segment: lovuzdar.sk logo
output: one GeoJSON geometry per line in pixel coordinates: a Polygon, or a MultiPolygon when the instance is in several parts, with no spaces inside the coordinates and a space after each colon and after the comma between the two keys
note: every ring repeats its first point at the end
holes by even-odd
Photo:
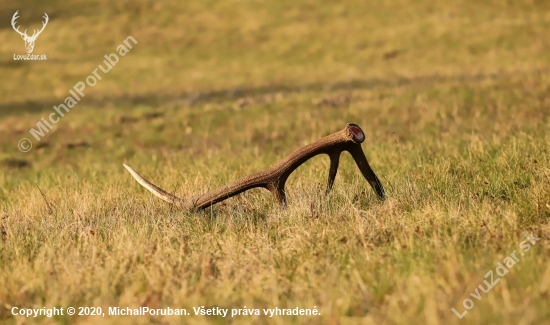
{"type": "Polygon", "coordinates": [[[33,50],[34,50],[35,42],[37,38],[42,32],[48,23],[49,19],[48,15],[45,12],[43,18],[46,20],[42,23],[43,25],[39,31],[35,29],[32,35],[30,36],[27,35],[27,29],[23,32],[19,32],[19,27],[16,27],[16,20],[19,18],[18,13],[18,9],[14,14],[12,18],[11,24],[14,30],[21,36],[25,43],[25,46],[27,53],[26,55],[20,55],[14,54],[14,60],[47,60],[46,54],[38,55],[32,54],[33,50]]]}

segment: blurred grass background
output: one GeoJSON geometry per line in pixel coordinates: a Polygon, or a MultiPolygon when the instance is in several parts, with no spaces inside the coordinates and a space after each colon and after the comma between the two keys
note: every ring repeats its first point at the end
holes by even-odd
{"type": "MultiPolygon", "coordinates": [[[[344,2],[282,1],[271,3],[252,1],[118,1],[4,1],[0,13],[0,214],[0,307],[0,321],[14,324],[23,321],[12,317],[8,307],[99,306],[138,306],[184,308],[203,305],[229,308],[318,307],[322,317],[160,318],[131,318],[137,323],[370,324],[550,324],[548,289],[549,285],[550,149],[549,1],[348,1],[344,2]],[[332,195],[322,198],[329,159],[317,157],[296,171],[288,182],[289,208],[280,210],[266,191],[254,190],[198,214],[174,210],[141,189],[121,167],[126,162],[167,190],[186,198],[274,164],[297,148],[343,128],[346,122],[359,123],[368,137],[362,148],[387,189],[389,200],[379,203],[349,157],[344,156],[332,195]],[[76,82],[83,81],[129,34],[139,42],[93,87],[86,86],[84,98],[38,143],[27,132],[66,98],[76,82]],[[518,248],[524,234],[532,232],[543,239],[460,321],[450,309],[464,310],[462,303],[497,263],[518,248]],[[34,54],[47,54],[48,61],[13,61],[13,54],[25,54],[24,44],[9,23],[18,9],[20,30],[39,28],[44,11],[51,20],[37,40],[34,54]],[[33,150],[22,154],[16,147],[20,138],[33,139],[33,150]]],[[[127,323],[130,318],[31,318],[25,323],[127,323]]]]}

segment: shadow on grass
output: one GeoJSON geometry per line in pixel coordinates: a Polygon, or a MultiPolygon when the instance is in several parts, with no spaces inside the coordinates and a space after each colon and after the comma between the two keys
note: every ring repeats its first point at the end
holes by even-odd
{"type": "MultiPolygon", "coordinates": [[[[175,94],[163,94],[155,93],[134,96],[130,95],[98,99],[88,97],[84,99],[87,105],[101,109],[107,105],[130,106],[141,104],[156,106],[171,102],[178,102],[184,105],[192,105],[214,101],[229,100],[237,100],[242,98],[281,93],[286,94],[305,92],[309,92],[371,89],[379,87],[390,88],[412,85],[428,85],[452,82],[472,82],[484,80],[499,79],[519,75],[509,72],[496,74],[454,75],[446,76],[440,75],[424,76],[413,78],[377,79],[353,80],[345,82],[327,83],[315,83],[303,85],[275,85],[246,88],[237,88],[213,91],[175,94]]],[[[52,110],[53,106],[62,103],[62,99],[46,101],[30,101],[14,103],[0,103],[0,117],[27,113],[48,112],[52,110]]],[[[547,69],[524,72],[525,75],[545,73],[547,69]]]]}

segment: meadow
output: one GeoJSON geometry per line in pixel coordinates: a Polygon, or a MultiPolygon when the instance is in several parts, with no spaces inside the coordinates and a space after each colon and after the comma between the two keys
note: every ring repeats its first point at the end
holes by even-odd
{"type": "Polygon", "coordinates": [[[550,324],[550,98],[550,2],[539,0],[478,0],[290,1],[262,2],[253,0],[201,1],[26,1],[4,0],[0,13],[0,289],[0,324],[550,324]],[[343,128],[348,122],[360,125],[367,137],[361,148],[386,189],[387,199],[380,202],[347,153],[343,153],[332,193],[324,195],[329,159],[320,155],[302,165],[286,183],[288,206],[282,209],[267,190],[255,189],[199,212],[179,210],[153,196],[137,184],[122,166],[128,164],[159,186],[186,199],[275,164],[295,150],[343,128]],[[28,131],[64,101],[75,84],[86,79],[130,35],[138,42],[94,87],[86,86],[84,97],[38,142],[28,131]],[[12,315],[12,308],[70,307],[77,307],[184,308],[190,316],[64,316],[28,318],[12,315]],[[45,11],[50,21],[36,41],[34,54],[47,54],[47,61],[15,61],[12,55],[26,53],[23,41],[9,23],[18,9],[20,30],[39,28],[45,11]],[[262,310],[261,316],[196,316],[192,307],[262,310]],[[263,316],[263,309],[274,308],[317,308],[319,316],[263,316]],[[497,276],[499,264],[515,253],[517,260],[505,275],[497,276]],[[491,270],[498,282],[486,293],[479,290],[491,270]],[[31,139],[33,148],[25,154],[17,148],[21,138],[31,139]],[[528,241],[525,234],[541,239],[528,241]]]}

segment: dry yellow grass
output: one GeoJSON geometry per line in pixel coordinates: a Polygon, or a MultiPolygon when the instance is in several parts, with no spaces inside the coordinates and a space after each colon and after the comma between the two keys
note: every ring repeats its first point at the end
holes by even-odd
{"type": "Polygon", "coordinates": [[[550,131],[550,5],[544,1],[422,1],[344,2],[284,1],[270,4],[254,1],[129,2],[83,1],[38,3],[7,1],[0,11],[5,28],[0,30],[0,72],[4,79],[0,87],[0,323],[127,324],[228,324],[550,324],[549,303],[550,131]],[[318,157],[300,167],[287,184],[289,207],[280,209],[267,191],[254,190],[199,213],[180,212],[161,202],[137,185],[121,165],[127,162],[156,183],[182,197],[189,197],[269,166],[301,146],[343,128],[346,122],[358,123],[367,134],[363,149],[385,186],[389,199],[380,203],[349,157],[344,154],[332,194],[322,197],[329,159],[318,157]],[[87,87],[85,97],[38,143],[27,131],[61,103],[75,83],[84,79],[130,34],[139,42],[95,87],[87,87]],[[12,317],[10,307],[28,308],[82,306],[117,307],[186,308],[190,317],[12,317]],[[278,317],[198,317],[192,311],[198,306],[232,308],[317,308],[322,316],[278,317]],[[34,54],[47,53],[47,62],[14,62],[13,53],[24,54],[23,40],[7,25],[16,9],[23,29],[40,27],[40,16],[47,11],[51,21],[37,41],[34,54]],[[541,238],[480,301],[470,296],[489,272],[520,246],[527,233],[541,238]],[[16,149],[19,138],[33,138],[33,149],[25,154],[16,149]],[[476,304],[461,320],[450,310],[463,311],[466,297],[476,304]]]}

